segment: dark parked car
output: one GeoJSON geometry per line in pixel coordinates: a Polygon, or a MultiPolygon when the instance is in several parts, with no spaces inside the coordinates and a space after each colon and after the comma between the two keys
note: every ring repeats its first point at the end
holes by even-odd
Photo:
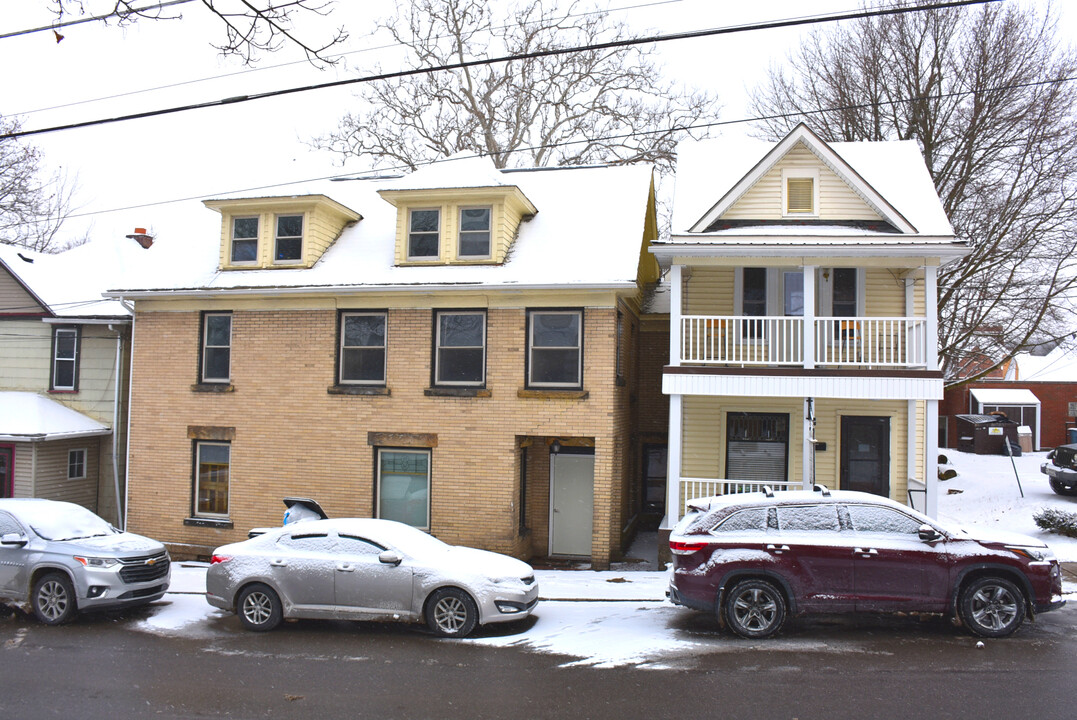
{"type": "Polygon", "coordinates": [[[1051,488],[1055,493],[1068,496],[1077,495],[1077,444],[1070,444],[1056,447],[1048,453],[1047,457],[1053,464],[1041,463],[1041,472],[1048,475],[1051,488]]]}
{"type": "Polygon", "coordinates": [[[669,595],[673,603],[718,614],[719,620],[741,637],[765,638],[778,632],[788,616],[797,614],[862,612],[875,613],[914,612],[953,615],[975,636],[1000,637],[1014,633],[1026,617],[1062,606],[1061,569],[1053,553],[1041,541],[1015,534],[948,527],[893,501],[865,493],[821,490],[811,491],[757,492],[696,500],[671,535],[670,544],[674,559],[669,595]]]}
{"type": "Polygon", "coordinates": [[[145,604],[161,598],[168,588],[170,579],[170,558],[162,543],[138,535],[118,530],[87,509],[70,503],[40,499],[1,499],[0,504],[0,600],[29,608],[41,622],[52,625],[68,622],[80,611],[145,604]]]}

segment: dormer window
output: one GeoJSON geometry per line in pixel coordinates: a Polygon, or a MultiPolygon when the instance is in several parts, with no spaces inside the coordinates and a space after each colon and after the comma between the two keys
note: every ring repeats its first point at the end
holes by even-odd
{"type": "Polygon", "coordinates": [[[465,208],[460,209],[460,220],[458,258],[469,258],[482,259],[490,257],[491,226],[491,207],[465,208]]]}
{"type": "Polygon", "coordinates": [[[274,262],[297,262],[302,259],[303,215],[276,215],[276,228],[274,262]]]}
{"type": "Polygon", "coordinates": [[[252,217],[233,217],[232,229],[231,262],[237,264],[257,261],[258,241],[258,229],[259,221],[258,216],[252,217]]]}
{"type": "Polygon", "coordinates": [[[408,260],[422,260],[426,259],[435,260],[439,257],[440,233],[440,209],[416,209],[409,212],[408,255],[408,260]]]}
{"type": "Polygon", "coordinates": [[[818,173],[812,170],[791,170],[787,169],[782,172],[783,188],[783,216],[818,216],[818,173]]]}

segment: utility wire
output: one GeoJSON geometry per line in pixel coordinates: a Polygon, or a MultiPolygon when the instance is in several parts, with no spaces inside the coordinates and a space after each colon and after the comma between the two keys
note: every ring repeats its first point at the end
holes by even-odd
{"type": "Polygon", "coordinates": [[[317,90],[467,68],[523,60],[628,47],[639,45],[716,36],[743,32],[793,27],[819,23],[868,18],[992,3],[1002,0],[954,0],[928,5],[903,6],[876,10],[861,11],[829,16],[825,19],[813,18],[794,19],[729,27],[620,40],[566,48],[557,48],[485,59],[465,61],[438,66],[384,73],[229,98],[76,123],[0,134],[0,141],[9,139],[159,116],[213,107],[217,107],[317,90]]]}
{"type": "Polygon", "coordinates": [[[111,18],[115,17],[122,20],[128,17],[138,15],[151,10],[157,10],[176,5],[186,4],[195,0],[172,0],[154,5],[137,8],[131,8],[125,11],[115,10],[107,14],[54,23],[46,26],[0,34],[0,39],[4,39],[46,31],[54,30],[58,28],[99,21],[106,21],[111,18]]]}

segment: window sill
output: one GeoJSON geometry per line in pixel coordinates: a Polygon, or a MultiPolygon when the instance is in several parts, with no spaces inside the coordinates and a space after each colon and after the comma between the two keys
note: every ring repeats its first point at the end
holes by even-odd
{"type": "Polygon", "coordinates": [[[492,397],[492,392],[484,388],[456,388],[435,387],[424,389],[424,395],[428,397],[478,397],[485,398],[492,397]]]}
{"type": "Polygon", "coordinates": [[[190,517],[183,520],[183,524],[187,526],[204,527],[222,529],[233,529],[234,526],[232,521],[228,520],[209,519],[205,518],[190,517]]]}
{"type": "Polygon", "coordinates": [[[235,392],[234,384],[228,383],[196,383],[191,386],[191,391],[198,393],[230,393],[235,392]]]}
{"type": "Polygon", "coordinates": [[[48,390],[48,394],[77,394],[79,390],[75,389],[57,389],[53,388],[48,390]]]}
{"type": "Polygon", "coordinates": [[[532,389],[522,388],[517,391],[518,398],[541,399],[578,399],[582,400],[589,398],[589,391],[583,390],[532,389]]]}
{"type": "Polygon", "coordinates": [[[345,385],[334,385],[327,388],[327,393],[331,395],[370,396],[390,396],[391,392],[389,388],[384,386],[345,385]]]}

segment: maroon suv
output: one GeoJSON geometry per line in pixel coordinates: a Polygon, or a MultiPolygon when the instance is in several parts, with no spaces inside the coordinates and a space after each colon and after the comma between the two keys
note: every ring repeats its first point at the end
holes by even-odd
{"type": "Polygon", "coordinates": [[[819,489],[812,491],[761,492],[697,499],[672,532],[670,542],[674,562],[669,594],[673,603],[718,614],[719,620],[743,638],[765,638],[779,631],[788,615],[815,613],[867,612],[871,613],[918,612],[946,614],[957,618],[975,635],[998,638],[1013,633],[1026,617],[1063,606],[1060,565],[1052,552],[1040,541],[1017,534],[950,528],[893,501],[870,494],[819,489]]]}

